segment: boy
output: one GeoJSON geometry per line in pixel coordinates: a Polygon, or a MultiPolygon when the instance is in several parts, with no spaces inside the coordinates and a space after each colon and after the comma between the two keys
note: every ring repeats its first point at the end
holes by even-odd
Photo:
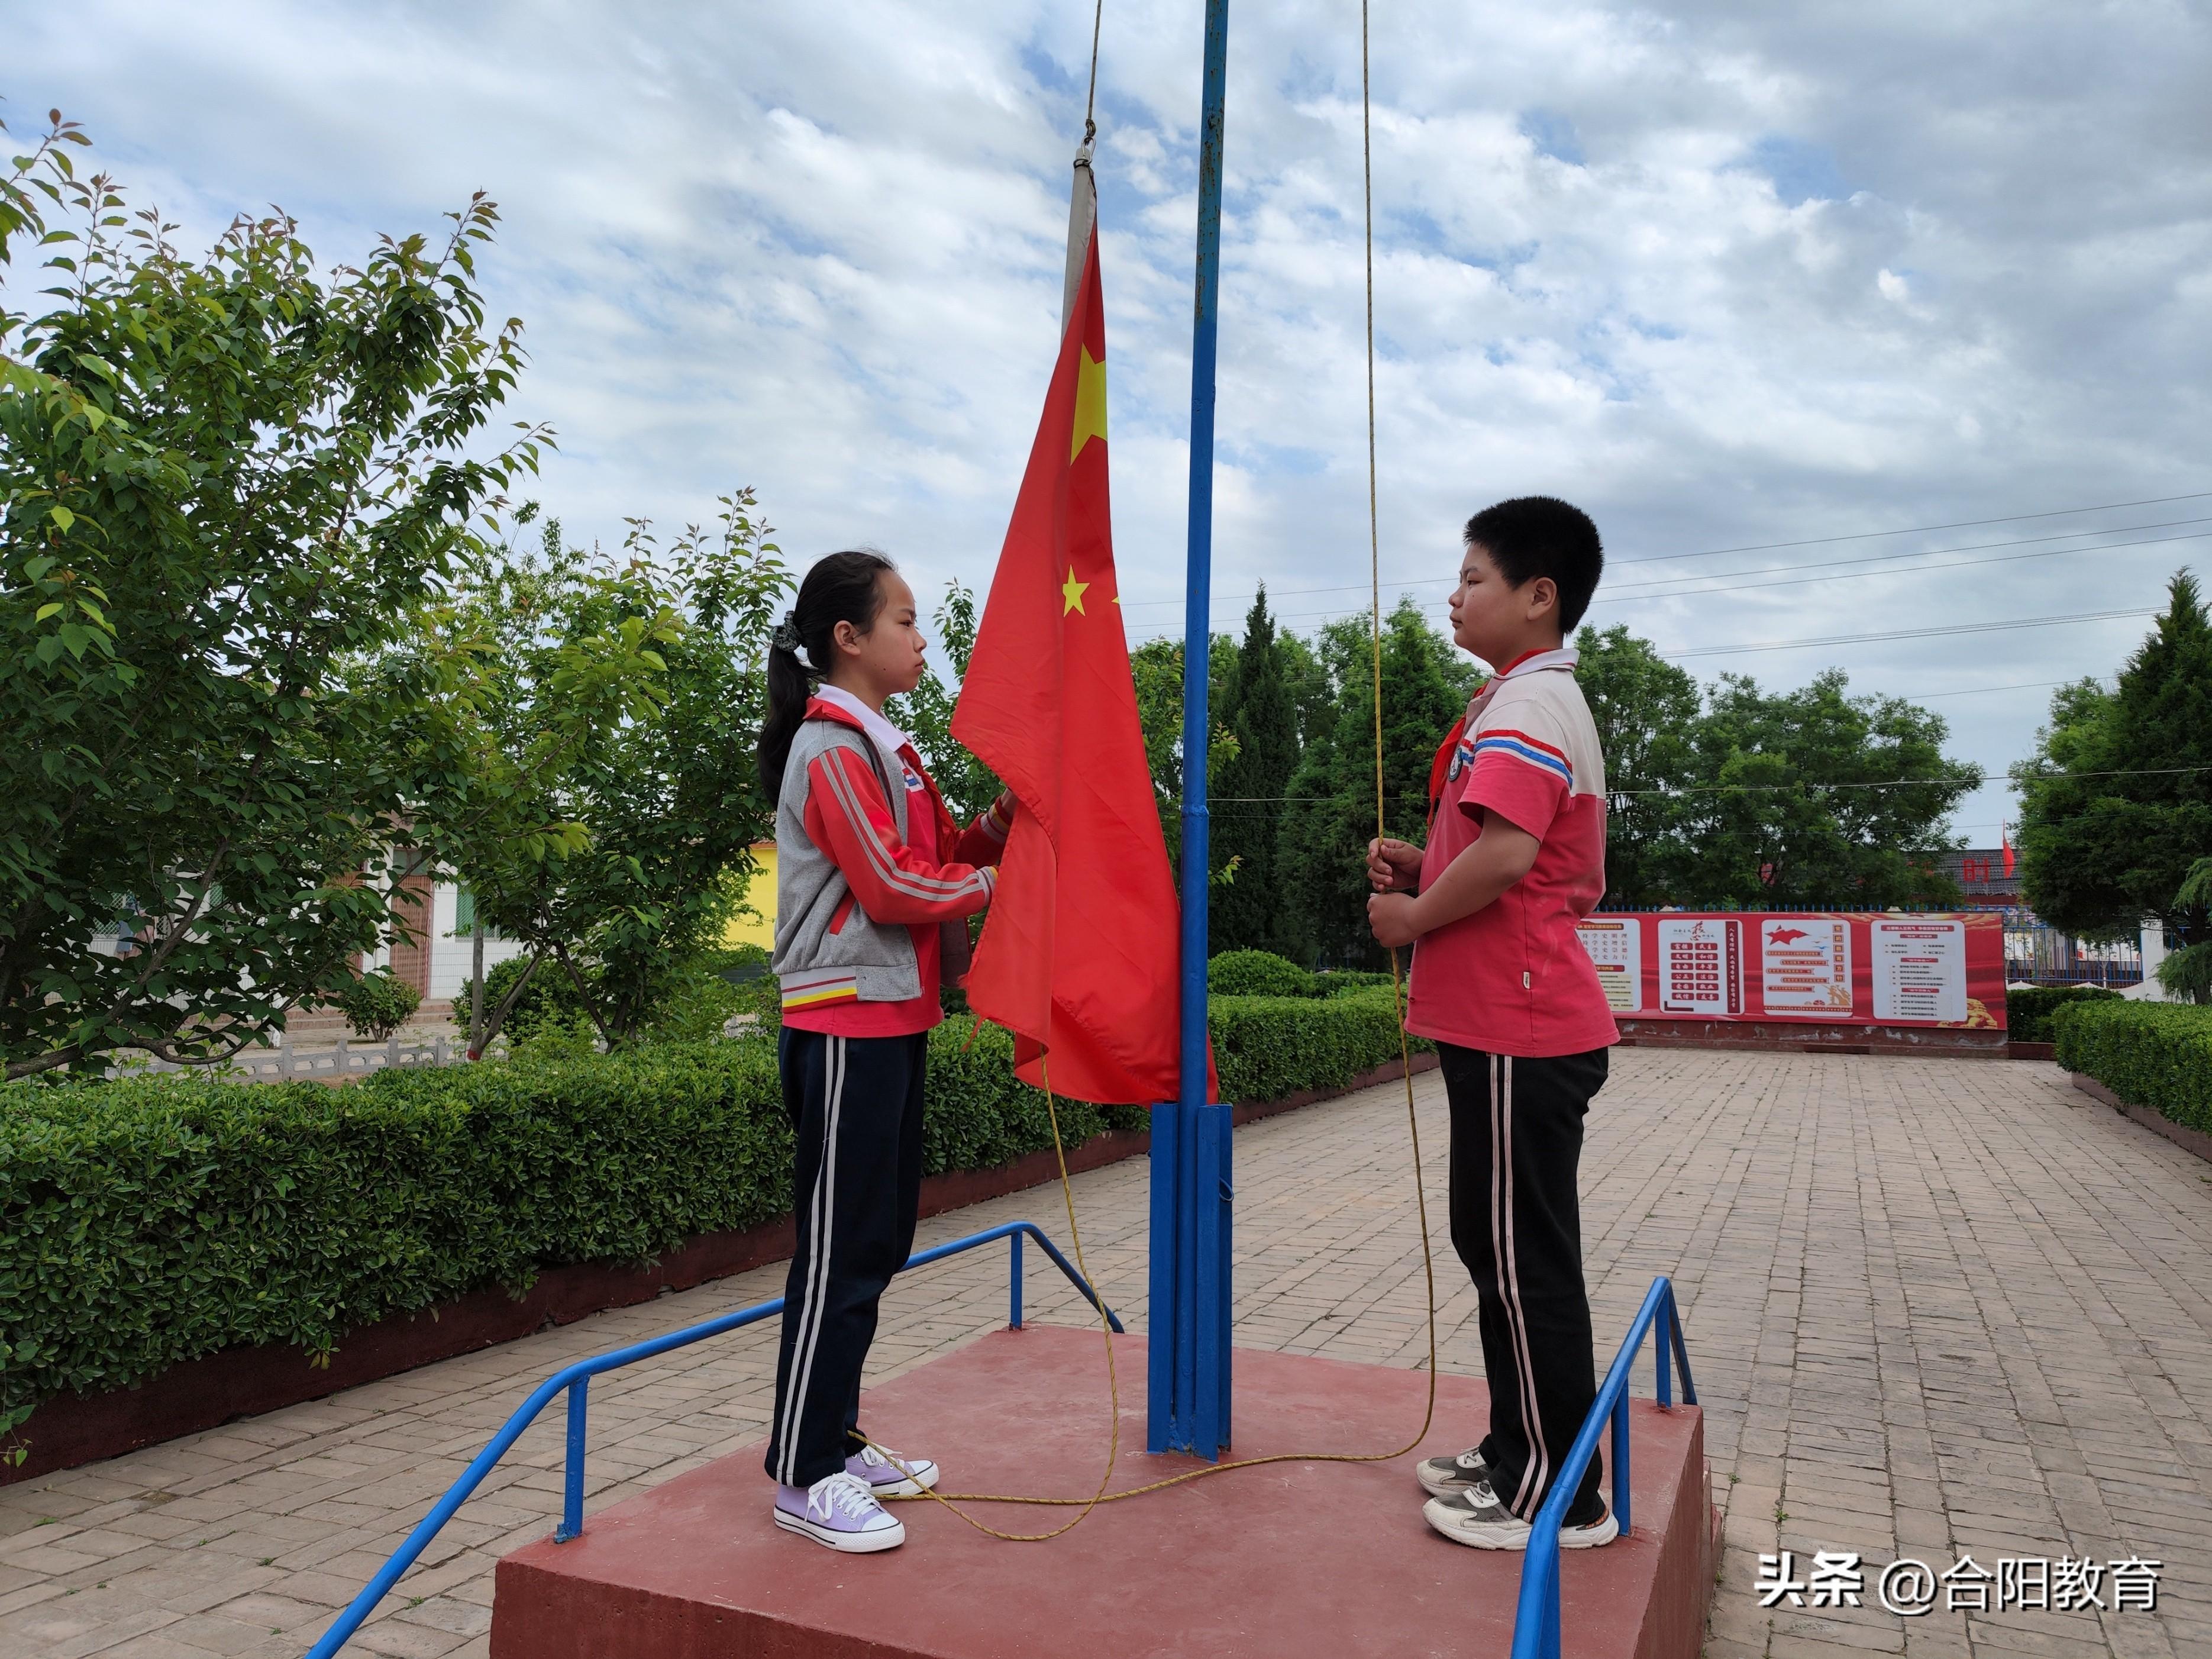
{"type": "MultiPolygon", "coordinates": [[[[1577,1177],[1587,1104],[1604,1083],[1616,1026],[1576,927],[1603,895],[1605,785],[1600,742],[1564,641],[1583,614],[1603,568],[1600,536],[1584,513],[1553,498],[1501,501],[1468,521],[1460,580],[1449,605],[1455,642],[1496,669],[1435,757],[1426,850],[1387,838],[1370,844],[1370,927],[1384,946],[1414,944],[1406,1029],[1437,1042],[1450,1111],[1449,1204],[1453,1243],[1474,1280],[1491,1405],[1490,1432],[1477,1448],[1419,1466],[1429,1524],[1453,1540],[1480,1548],[1518,1550],[1596,1395],[1590,1317],[1582,1269],[1577,1177]]],[[[1592,1460],[1563,1519],[1562,1547],[1593,1547],[1619,1536],[1592,1460]]]]}

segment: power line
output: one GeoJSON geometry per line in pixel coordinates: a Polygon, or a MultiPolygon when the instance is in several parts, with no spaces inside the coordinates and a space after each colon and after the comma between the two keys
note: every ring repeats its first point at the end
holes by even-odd
{"type": "Polygon", "coordinates": [[[2123,503],[2010,515],[1978,520],[1784,542],[1622,560],[1621,563],[1655,562],[1741,552],[1778,550],[1789,548],[1881,538],[1888,536],[1925,533],[2081,513],[2121,510],[2140,506],[2165,504],[2212,496],[2212,490],[2123,503]]]}
{"type": "MultiPolygon", "coordinates": [[[[1735,583],[1738,577],[1885,562],[1946,554],[2027,545],[2034,543],[2211,522],[2212,519],[2198,518],[2160,524],[2072,532],[2066,536],[2033,538],[1830,562],[1813,566],[1777,566],[1723,574],[1705,573],[1689,576],[1656,579],[1648,583],[1631,584],[1593,600],[1594,605],[1618,601],[1622,594],[1635,595],[1650,589],[1691,582],[1735,583]]],[[[1996,558],[1954,561],[1948,564],[1903,567],[1893,570],[1852,571],[1833,575],[1796,576],[1786,581],[1750,584],[1760,587],[1893,575],[1916,575],[1926,571],[2148,545],[2203,538],[2212,532],[2198,531],[2189,534],[2069,548],[2044,548],[2033,553],[2004,555],[1996,558]]],[[[1734,586],[1716,586],[1683,590],[1687,594],[1738,591],[1734,586]]]]}
{"type": "MultiPolygon", "coordinates": [[[[1789,542],[1608,560],[1608,568],[1650,562],[1663,562],[1747,552],[1773,550],[1911,534],[1931,533],[1946,530],[2021,521],[2036,518],[2115,510],[2212,497],[2212,491],[2130,502],[2013,515],[2009,517],[1814,538],[1789,542]]],[[[2034,542],[2069,539],[2206,521],[2200,518],[2154,525],[2086,529],[2046,536],[1981,544],[1973,547],[1926,550],[1922,553],[1875,556],[1876,559],[1925,556],[1936,553],[1978,550],[1986,548],[2026,545],[2034,542]]],[[[1316,593],[1355,591],[1366,584],[1346,584],[1291,590],[1278,590],[1276,597],[1298,597],[1316,593]]],[[[1452,582],[1456,578],[1429,578],[1383,585],[1396,589],[1452,582]]],[[[1126,609],[1182,604],[1182,599],[1131,602],[1126,609]]],[[[1249,602],[1232,596],[1216,600],[1218,604],[1244,604],[1249,602]]],[[[1669,580],[1694,581],[1701,578],[1692,576],[1669,580]]],[[[1771,568],[1780,569],[1808,568],[1785,566],[1771,568]]],[[[1734,574],[1762,574],[1756,571],[1734,574]]],[[[1843,563],[1862,561],[1835,561],[1843,563]]]]}
{"type": "Polygon", "coordinates": [[[1954,625],[1938,628],[1888,630],[1861,634],[1701,647],[1685,651],[1657,653],[1662,660],[1677,661],[1711,656],[1956,635],[2155,616],[2160,613],[2156,607],[2137,608],[1954,625]]]}
{"type": "MultiPolygon", "coordinates": [[[[1688,598],[1711,594],[1727,594],[1775,587],[1893,576],[1914,576],[1933,571],[2154,545],[2212,537],[2212,532],[2199,532],[2171,537],[2148,538],[2136,541],[2106,543],[2085,547],[2044,549],[2031,553],[2002,555],[1996,558],[1955,560],[1942,564],[1808,576],[1793,576],[1770,582],[1739,583],[1736,577],[1763,574],[1808,567],[1771,567],[1757,570],[1668,579],[1601,593],[1592,601],[1592,607],[1659,599],[1688,598]],[[1652,595],[1643,592],[1644,586],[1670,586],[1678,582],[1707,582],[1713,585],[1652,595]]],[[[1852,564],[1931,556],[1938,553],[1981,550],[1975,548],[1931,550],[1925,553],[1875,556],[1867,560],[1839,561],[1835,564],[1852,564]]],[[[1280,614],[1273,619],[1279,622],[1332,617],[1356,613],[1322,611],[1280,614]]],[[[1990,548],[2027,544],[2018,541],[1984,544],[1990,548]]],[[[2176,524],[2204,523],[2211,520],[2201,519],[2172,521],[2176,524]]],[[[2075,535],[2110,534],[2117,532],[2075,532],[2075,535]]],[[[2130,527],[2145,529],[2170,527],[2154,525],[2130,527]]],[[[2067,539],[2063,538],[2029,538],[2029,540],[2067,539]]],[[[1811,568],[1835,568],[1832,565],[1811,568]]]]}
{"type": "MultiPolygon", "coordinates": [[[[1881,789],[1928,786],[1965,787],[1964,779],[1936,777],[1868,781],[1798,781],[1766,785],[1707,785],[1667,787],[1649,789],[1607,791],[1611,794],[1635,797],[1640,796],[1733,793],[1770,793],[1810,789],[1881,789]]],[[[2036,781],[2069,781],[2094,778],[2185,775],[2212,770],[2212,763],[2163,769],[2136,769],[2043,775],[2036,781]]]]}
{"type": "MultiPolygon", "coordinates": [[[[1880,781],[1798,781],[1771,784],[1726,784],[1670,786],[1644,789],[1607,789],[1608,796],[1626,797],[1743,793],[1771,793],[1821,789],[1881,789],[1921,787],[1975,788],[1963,778],[1941,776],[1880,781]]],[[[2212,763],[2160,769],[2130,769],[2032,775],[2031,781],[2037,782],[2070,781],[2098,778],[2189,775],[2212,770],[2212,763]]],[[[1211,805],[1328,805],[1336,799],[1329,796],[1277,797],[1209,797],[1211,805]]],[[[1171,798],[1164,804],[1179,805],[1179,798],[1171,798]]]]}
{"type": "Polygon", "coordinates": [[[1680,660],[1711,656],[1985,633],[2099,621],[2142,617],[2160,614],[2155,606],[1955,625],[1939,628],[1888,630],[1871,633],[1702,647],[1687,651],[1658,653],[1666,660],[1680,660]]]}
{"type": "Polygon", "coordinates": [[[1949,691],[1918,694],[1912,701],[1923,702],[1936,698],[1982,694],[2000,691],[2028,689],[2048,689],[2076,683],[2073,681],[2019,683],[2002,685],[1961,689],[1949,691]]]}

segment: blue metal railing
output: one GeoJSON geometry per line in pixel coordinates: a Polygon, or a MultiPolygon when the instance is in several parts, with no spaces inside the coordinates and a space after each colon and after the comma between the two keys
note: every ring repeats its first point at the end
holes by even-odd
{"type": "Polygon", "coordinates": [[[1560,1526],[1604,1431],[1609,1425],[1612,1503],[1622,1534],[1631,1530],[1632,1504],[1627,1386],[1632,1364],[1648,1330],[1655,1334],[1657,1404],[1664,1409],[1673,1406],[1670,1358],[1680,1366],[1684,1404],[1697,1404],[1694,1386],[1669,1279],[1656,1278],[1597,1395],[1597,1398],[1533,1522],[1522,1575],[1510,1659],[1559,1659],[1560,1650],[1560,1526]]]}
{"type": "MultiPolygon", "coordinates": [[[[565,1481],[562,1516],[554,1536],[561,1542],[581,1534],[589,1378],[778,1315],[785,1305],[781,1297],[574,1364],[539,1384],[310,1650],[307,1659],[328,1659],[343,1646],[499,1461],[557,1394],[568,1392],[565,1481]]],[[[1115,1333],[1122,1332],[1122,1323],[1045,1234],[1033,1223],[1020,1220],[916,1252],[905,1265],[906,1271],[1005,1238],[1010,1240],[1010,1324],[1018,1329],[1023,1322],[1024,1237],[1033,1239],[1091,1306],[1103,1313],[1115,1333]]]]}

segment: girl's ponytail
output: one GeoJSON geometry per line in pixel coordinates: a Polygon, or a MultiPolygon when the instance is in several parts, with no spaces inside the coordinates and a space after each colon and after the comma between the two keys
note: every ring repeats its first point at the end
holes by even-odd
{"type": "Polygon", "coordinates": [[[771,805],[780,800],[781,785],[793,741],[804,718],[812,682],[822,678],[834,658],[836,625],[848,621],[863,635],[872,628],[884,604],[879,577],[894,568],[889,559],[874,552],[853,550],[833,553],[817,562],[802,581],[795,605],[772,632],[767,663],[768,714],[757,741],[761,782],[771,805]]]}

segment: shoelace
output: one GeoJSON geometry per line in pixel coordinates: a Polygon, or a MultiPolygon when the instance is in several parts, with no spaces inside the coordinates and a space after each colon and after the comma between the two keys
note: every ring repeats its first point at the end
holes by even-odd
{"type": "Polygon", "coordinates": [[[829,1521],[837,1513],[855,1520],[866,1519],[871,1514],[880,1512],[880,1506],[863,1482],[846,1471],[825,1478],[809,1490],[807,1502],[809,1510],[829,1521]]]}

